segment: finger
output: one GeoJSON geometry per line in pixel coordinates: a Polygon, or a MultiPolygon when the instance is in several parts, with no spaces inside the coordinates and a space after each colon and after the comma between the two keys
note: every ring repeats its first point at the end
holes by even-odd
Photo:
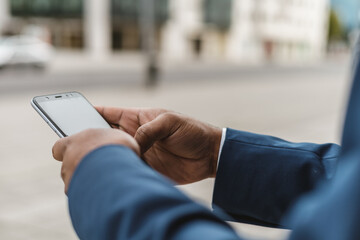
{"type": "Polygon", "coordinates": [[[69,182],[67,170],[64,165],[63,163],[62,165],[60,174],[62,179],[64,183],[64,192],[67,196],[69,182]]]}
{"type": "Polygon", "coordinates": [[[126,108],[105,107],[101,107],[97,106],[98,107],[95,107],[98,111],[110,125],[114,126],[119,129],[128,133],[133,136],[134,136],[135,133],[140,124],[139,119],[140,109],[132,108],[134,109],[126,108]]]}
{"type": "Polygon", "coordinates": [[[164,139],[171,135],[179,128],[181,123],[180,118],[176,114],[172,113],[164,113],[159,116],[153,120],[143,125],[136,131],[135,138],[139,145],[141,150],[141,153],[145,153],[156,141],[164,139]]]}
{"type": "Polygon", "coordinates": [[[118,124],[120,121],[122,117],[124,112],[128,110],[121,108],[109,107],[99,106],[95,106],[95,108],[109,123],[114,124],[118,124]]]}
{"type": "Polygon", "coordinates": [[[67,137],[59,140],[55,143],[52,149],[52,153],[55,160],[62,161],[63,159],[64,153],[66,149],[68,140],[68,138],[67,137]]]}

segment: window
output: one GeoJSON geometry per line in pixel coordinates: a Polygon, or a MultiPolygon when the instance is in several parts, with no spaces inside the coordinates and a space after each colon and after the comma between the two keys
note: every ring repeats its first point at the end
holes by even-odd
{"type": "Polygon", "coordinates": [[[11,13],[15,16],[22,16],[26,17],[31,16],[54,17],[81,17],[83,12],[83,0],[10,0],[11,13]]]}
{"type": "Polygon", "coordinates": [[[208,24],[216,27],[222,30],[225,30],[229,28],[231,24],[232,10],[232,0],[205,0],[203,5],[204,11],[204,21],[208,24]]]}
{"type": "MultiPolygon", "coordinates": [[[[128,20],[137,21],[139,16],[139,10],[141,2],[140,0],[111,0],[111,11],[113,16],[124,20],[128,20]]],[[[168,18],[168,0],[155,0],[155,15],[157,22],[162,23],[168,18]]]]}

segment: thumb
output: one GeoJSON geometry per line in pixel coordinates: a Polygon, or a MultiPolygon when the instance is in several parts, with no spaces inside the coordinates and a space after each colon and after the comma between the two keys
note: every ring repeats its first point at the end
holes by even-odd
{"type": "Polygon", "coordinates": [[[162,140],[170,136],[180,128],[181,122],[179,117],[177,114],[168,112],[158,116],[158,117],[151,121],[139,127],[136,133],[134,138],[138,143],[140,147],[142,154],[146,152],[156,141],[162,140]]]}
{"type": "Polygon", "coordinates": [[[61,161],[63,160],[64,153],[66,149],[68,142],[68,137],[67,137],[59,139],[53,146],[52,151],[53,158],[56,160],[61,161]]]}

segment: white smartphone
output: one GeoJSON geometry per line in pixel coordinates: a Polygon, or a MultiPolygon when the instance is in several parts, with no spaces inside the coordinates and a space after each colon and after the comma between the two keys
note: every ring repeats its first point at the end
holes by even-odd
{"type": "Polygon", "coordinates": [[[31,104],[34,108],[59,137],[64,137],[69,136],[90,128],[112,128],[83,95],[77,92],[68,92],[66,93],[54,94],[34,97],[31,102],[31,104]]]}

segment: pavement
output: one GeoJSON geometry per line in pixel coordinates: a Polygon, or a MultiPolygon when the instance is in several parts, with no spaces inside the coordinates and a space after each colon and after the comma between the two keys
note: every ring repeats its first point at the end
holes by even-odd
{"type": "MultiPolygon", "coordinates": [[[[30,100],[33,96],[46,93],[73,90],[81,91],[94,105],[108,105],[130,107],[160,107],[178,111],[220,127],[230,127],[247,131],[273,135],[292,141],[323,142],[339,142],[349,83],[349,63],[345,59],[333,60],[314,65],[292,66],[253,66],[241,67],[231,64],[199,63],[168,66],[163,70],[162,79],[156,88],[143,88],[142,71],[140,60],[134,60],[137,64],[117,68],[115,67],[126,59],[112,62],[113,67],[95,67],[96,63],[81,70],[74,68],[70,71],[65,71],[67,66],[43,73],[34,73],[31,69],[26,70],[10,69],[0,73],[0,239],[11,240],[36,239],[78,239],[72,228],[67,209],[67,201],[60,176],[60,164],[52,159],[51,147],[58,138],[30,106],[30,100]]],[[[232,223],[240,235],[253,239],[281,240],[288,236],[289,231],[232,223]]],[[[205,205],[210,207],[213,184],[213,180],[206,180],[198,183],[180,187],[186,194],[205,205]]]]}

